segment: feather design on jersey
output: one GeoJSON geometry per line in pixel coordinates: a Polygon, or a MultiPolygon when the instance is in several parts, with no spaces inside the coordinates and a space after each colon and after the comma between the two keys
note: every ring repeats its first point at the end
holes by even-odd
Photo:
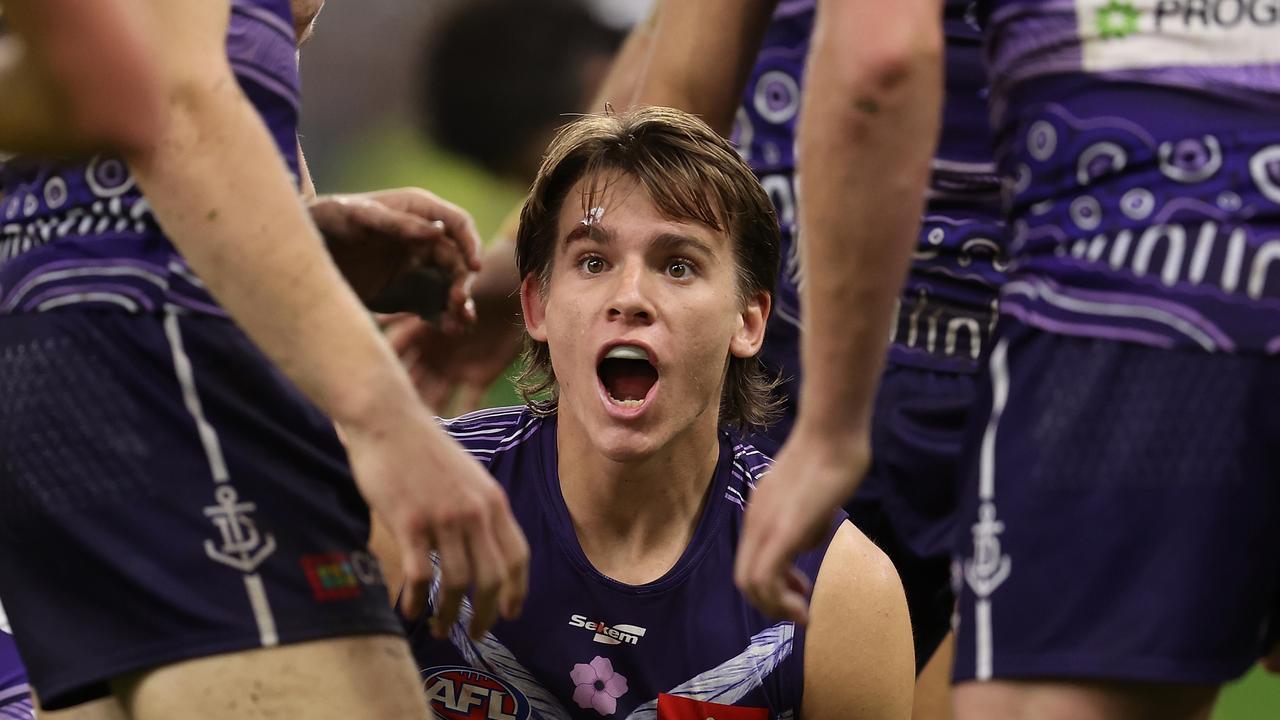
{"type": "MultiPolygon", "coordinates": [[[[480,641],[473,641],[468,635],[466,629],[473,614],[472,606],[468,599],[463,598],[457,623],[450,629],[450,640],[469,666],[492,673],[516,688],[528,699],[534,720],[571,720],[570,715],[554,696],[540,684],[530,671],[521,664],[510,650],[500,643],[492,633],[486,633],[480,641]]],[[[437,571],[430,590],[430,603],[436,607],[440,583],[437,561],[433,553],[437,571]]]]}
{"type": "MultiPolygon", "coordinates": [[[[706,671],[670,690],[667,694],[698,700],[731,705],[763,684],[764,679],[791,655],[794,643],[794,623],[783,622],[757,633],[742,653],[716,667],[706,671]]],[[[635,709],[625,720],[652,720],[656,718],[657,700],[653,699],[635,709]]]]}

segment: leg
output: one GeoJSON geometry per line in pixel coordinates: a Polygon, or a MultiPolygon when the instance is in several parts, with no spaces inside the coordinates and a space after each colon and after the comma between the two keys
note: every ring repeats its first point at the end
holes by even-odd
{"type": "Polygon", "coordinates": [[[950,682],[954,649],[954,635],[949,633],[925,665],[916,682],[912,716],[912,720],[952,720],[952,690],[950,682]]]}
{"type": "Polygon", "coordinates": [[[347,720],[357,717],[384,718],[429,718],[426,702],[405,641],[395,636],[366,636],[316,641],[196,659],[121,678],[111,684],[131,720],[165,720],[179,717],[195,720],[230,720],[265,717],[347,720]]]}
{"type": "Polygon", "coordinates": [[[967,420],[976,399],[976,378],[970,374],[933,372],[904,366],[890,366],[883,376],[877,393],[872,432],[872,467],[857,494],[845,507],[852,521],[890,557],[902,580],[911,616],[918,674],[950,631],[954,600],[951,584],[951,539],[961,480],[962,457],[967,420]]]}
{"type": "MultiPolygon", "coordinates": [[[[120,691],[130,713],[159,708],[151,717],[188,717],[224,701],[252,702],[244,693],[256,682],[272,706],[291,707],[281,693],[294,692],[299,709],[314,701],[339,709],[361,692],[369,709],[415,701],[419,688],[395,677],[413,677],[399,621],[391,611],[380,571],[367,551],[368,518],[329,422],[286,386],[233,325],[215,318],[62,314],[58,317],[5,318],[0,350],[8,350],[3,367],[19,381],[0,400],[0,454],[12,463],[0,479],[0,583],[32,684],[48,708],[61,711],[120,691]],[[185,695],[189,708],[175,709],[183,690],[210,688],[185,695]]],[[[321,710],[276,716],[325,716],[321,710]]]]}
{"type": "Polygon", "coordinates": [[[1272,477],[1275,420],[1264,405],[1276,385],[1269,367],[1259,359],[1158,350],[1132,344],[1050,335],[1001,320],[979,431],[981,452],[967,478],[957,550],[961,579],[955,677],[957,717],[1008,720],[1023,718],[1123,720],[1207,718],[1220,684],[1242,674],[1260,655],[1259,630],[1272,610],[1278,555],[1267,540],[1280,504],[1272,477]]]}
{"type": "Polygon", "coordinates": [[[1059,682],[1034,680],[1017,681],[966,682],[955,688],[955,716],[957,720],[1121,720],[1208,720],[1218,693],[1218,686],[1109,682],[1059,682]]]}

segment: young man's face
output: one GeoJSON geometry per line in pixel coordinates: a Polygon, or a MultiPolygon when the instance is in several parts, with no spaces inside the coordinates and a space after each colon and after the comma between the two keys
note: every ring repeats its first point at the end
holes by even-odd
{"type": "Polygon", "coordinates": [[[665,447],[672,439],[695,428],[715,428],[728,356],[751,357],[760,349],[770,302],[767,292],[743,300],[738,290],[732,239],[700,224],[668,220],[657,211],[644,189],[627,175],[613,175],[585,214],[580,199],[591,183],[581,179],[567,194],[560,210],[553,268],[548,288],[540,288],[536,278],[526,278],[521,291],[526,323],[533,339],[548,343],[559,390],[560,421],[582,429],[596,448],[615,461],[643,458],[665,447]]]}

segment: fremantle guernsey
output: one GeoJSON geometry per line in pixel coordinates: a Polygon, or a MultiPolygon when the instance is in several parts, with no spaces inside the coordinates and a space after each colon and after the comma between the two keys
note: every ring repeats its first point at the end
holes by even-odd
{"type": "MultiPolygon", "coordinates": [[[[172,304],[197,312],[223,314],[160,228],[123,161],[102,154],[86,162],[53,162],[20,157],[7,160],[0,169],[0,314],[46,311],[69,306],[111,307],[141,313],[172,304]]],[[[297,177],[296,129],[299,109],[299,81],[290,0],[233,0],[227,40],[227,53],[239,84],[266,124],[291,172],[297,177]]]]}
{"type": "Polygon", "coordinates": [[[1002,296],[1002,311],[1038,328],[1059,333],[1220,352],[1273,353],[1280,351],[1280,179],[1280,4],[1275,0],[988,0],[982,9],[991,65],[992,121],[997,133],[999,167],[1010,211],[1013,270],[1002,296]]]}
{"type": "MultiPolygon", "coordinates": [[[[755,611],[733,585],[732,570],[746,496],[770,463],[762,454],[722,432],[719,458],[703,515],[687,550],[663,577],[645,585],[624,585],[597,572],[580,547],[559,487],[555,417],[537,418],[525,408],[501,408],[472,414],[446,423],[446,430],[490,470],[506,491],[531,549],[530,588],[522,614],[515,622],[501,621],[479,643],[469,640],[464,629],[471,612],[467,605],[447,641],[434,640],[422,623],[411,629],[410,640],[429,702],[438,718],[509,720],[588,720],[594,718],[761,720],[799,717],[803,672],[804,632],[791,623],[772,621],[755,611]]],[[[801,557],[798,565],[811,578],[815,578],[827,544],[801,557]]]]}
{"type": "MultiPolygon", "coordinates": [[[[902,296],[889,361],[928,369],[973,371],[995,316],[995,303],[1004,265],[999,255],[1002,238],[1000,196],[987,123],[986,78],[972,2],[948,0],[945,11],[946,57],[946,100],[942,133],[934,163],[923,226],[908,283],[902,296]]],[[[797,233],[795,133],[801,104],[802,77],[814,19],[814,0],[782,0],[776,9],[736,117],[733,138],[775,204],[781,223],[784,259],[763,356],[767,363],[791,376],[799,376],[799,288],[803,275],[797,233]]]]}

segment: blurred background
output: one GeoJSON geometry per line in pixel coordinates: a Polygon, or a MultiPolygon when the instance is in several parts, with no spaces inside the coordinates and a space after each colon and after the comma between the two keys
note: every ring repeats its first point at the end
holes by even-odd
{"type": "MultiPolygon", "coordinates": [[[[422,186],[470,210],[483,237],[489,240],[524,195],[542,150],[554,129],[587,107],[611,55],[630,27],[648,14],[651,0],[330,0],[320,16],[315,35],[302,52],[303,112],[302,145],[320,192],[358,191],[400,186],[422,186]]],[[[1280,680],[1257,669],[1225,690],[1213,720],[1260,720],[1280,717],[1280,680]]],[[[485,398],[486,405],[517,403],[509,383],[498,382],[485,398]]]]}

